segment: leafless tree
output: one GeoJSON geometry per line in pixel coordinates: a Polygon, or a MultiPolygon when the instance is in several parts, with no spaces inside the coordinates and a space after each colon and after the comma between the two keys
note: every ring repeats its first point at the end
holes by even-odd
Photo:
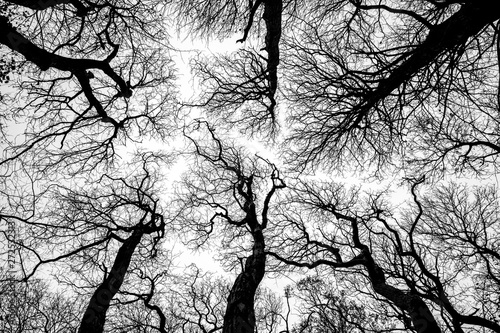
{"type": "Polygon", "coordinates": [[[185,27],[195,36],[222,38],[233,36],[236,30],[242,31],[237,42],[243,42],[255,38],[263,45],[261,49],[265,54],[251,48],[243,48],[230,57],[224,56],[219,57],[212,61],[195,61],[195,71],[205,84],[203,98],[196,103],[207,106],[212,112],[223,118],[227,115],[231,115],[231,121],[252,134],[265,134],[270,131],[272,135],[279,124],[276,114],[276,98],[278,87],[278,69],[280,62],[280,42],[284,23],[282,19],[286,8],[293,8],[293,5],[284,4],[282,0],[259,0],[250,2],[238,1],[227,3],[195,1],[179,1],[174,4],[175,11],[180,14],[180,26],[185,27]],[[262,39],[262,31],[266,33],[262,39]]]}
{"type": "MultiPolygon", "coordinates": [[[[483,326],[498,332],[500,323],[498,298],[500,293],[498,288],[499,280],[500,251],[498,229],[498,188],[492,185],[474,186],[456,183],[439,186],[421,198],[417,199],[417,213],[421,213],[421,220],[415,229],[415,234],[424,239],[428,248],[433,250],[426,256],[430,262],[434,261],[436,266],[441,267],[434,275],[428,275],[434,284],[425,285],[423,281],[414,282],[428,294],[441,294],[442,306],[448,312],[449,322],[467,324],[469,331],[473,329],[469,325],[483,326]]],[[[460,328],[453,328],[459,333],[460,328]]]]}
{"type": "Polygon", "coordinates": [[[161,181],[158,175],[158,169],[165,166],[163,160],[170,157],[148,154],[140,154],[137,160],[128,166],[138,165],[136,170],[129,170],[122,173],[116,170],[111,174],[104,174],[97,181],[90,179],[77,189],[61,185],[55,186],[47,193],[51,194],[49,207],[27,220],[23,220],[24,230],[21,236],[23,240],[17,243],[20,248],[21,266],[21,278],[26,282],[43,266],[52,266],[57,263],[57,279],[87,292],[82,293],[90,298],[85,309],[79,330],[81,332],[103,332],[106,314],[113,298],[121,288],[130,266],[139,261],[142,265],[146,265],[159,254],[158,247],[164,236],[166,225],[170,219],[160,207],[158,194],[161,181]]]}
{"type": "Polygon", "coordinates": [[[267,160],[257,157],[247,157],[244,150],[224,141],[216,135],[215,130],[204,122],[196,122],[192,127],[185,130],[186,135],[194,147],[195,163],[185,180],[186,191],[184,195],[185,219],[182,223],[183,230],[190,229],[195,233],[191,242],[196,246],[202,246],[209,239],[214,237],[222,242],[221,253],[233,270],[240,271],[230,290],[224,317],[223,332],[253,332],[255,327],[255,318],[254,301],[257,289],[266,272],[266,240],[265,233],[272,224],[271,220],[272,200],[278,191],[284,188],[285,184],[276,166],[267,160]],[[199,209],[209,215],[204,221],[199,209]],[[197,132],[201,134],[202,138],[196,138],[197,132]]]}
{"type": "Polygon", "coordinates": [[[379,167],[391,162],[400,164],[401,159],[420,160],[419,168],[424,164],[431,166],[427,171],[431,172],[436,162],[454,155],[456,159],[479,164],[485,159],[491,161],[497,155],[494,113],[498,106],[498,66],[497,55],[499,13],[491,10],[494,3],[487,1],[361,1],[314,2],[303,6],[297,13],[299,19],[294,20],[294,33],[283,37],[282,58],[283,79],[291,112],[289,121],[294,130],[288,139],[298,146],[294,158],[300,157],[299,163],[313,161],[337,168],[355,163],[364,170],[369,163],[379,167]]]}
{"type": "MultiPolygon", "coordinates": [[[[134,332],[261,332],[371,331],[466,332],[500,331],[498,296],[499,274],[498,205],[497,188],[448,184],[436,185],[441,176],[461,174],[487,176],[496,174],[499,149],[499,13],[493,0],[455,1],[336,0],[332,1],[176,1],[7,0],[0,3],[0,81],[8,87],[0,96],[0,243],[13,245],[21,280],[30,283],[43,268],[51,269],[58,282],[68,285],[78,301],[85,300],[79,332],[129,331],[134,332]],[[295,184],[285,197],[283,168],[249,152],[202,120],[181,127],[189,146],[181,153],[188,169],[172,204],[160,193],[166,155],[143,153],[133,163],[120,165],[118,157],[133,144],[170,137],[179,123],[192,121],[177,119],[176,92],[167,33],[173,25],[195,39],[236,38],[242,48],[231,54],[201,55],[191,60],[194,78],[202,90],[182,108],[192,108],[220,129],[238,130],[254,137],[270,136],[285,158],[295,184]],[[341,183],[305,181],[306,171],[319,172],[324,165],[329,171],[362,170],[382,177],[387,170],[401,172],[407,179],[409,199],[399,207],[391,206],[389,192],[364,194],[341,183]],[[235,273],[234,282],[195,270],[171,275],[168,254],[161,248],[169,224],[192,248],[212,250],[227,271],[235,273]],[[339,277],[356,293],[347,297],[315,280],[302,280],[296,296],[308,308],[298,326],[290,322],[292,291],[287,289],[283,298],[261,287],[266,273],[303,274],[305,268],[315,268],[324,281],[339,277]],[[380,325],[364,325],[378,315],[380,325]],[[13,233],[5,226],[22,226],[13,233]],[[432,178],[427,185],[418,174],[432,178]]],[[[13,282],[14,278],[1,278],[0,283],[13,282]]]]}
{"type": "Polygon", "coordinates": [[[10,281],[3,276],[5,272],[2,272],[2,281],[0,284],[0,331],[5,332],[25,333],[34,332],[54,333],[63,332],[74,332],[78,326],[80,313],[82,304],[74,300],[60,292],[50,291],[49,285],[40,280],[33,280],[26,282],[10,281]]]}
{"type": "Polygon", "coordinates": [[[2,127],[2,140],[6,140],[0,166],[11,171],[17,169],[15,162],[19,160],[38,171],[45,171],[44,178],[54,175],[53,167],[60,166],[59,171],[74,172],[81,170],[94,170],[98,164],[106,165],[114,161],[116,145],[146,137],[166,135],[170,127],[167,120],[171,115],[175,88],[172,83],[173,73],[168,55],[168,43],[163,24],[164,5],[158,2],[140,2],[57,1],[9,1],[2,4],[0,23],[3,33],[0,39],[2,60],[10,54],[20,73],[10,80],[10,90],[6,90],[2,100],[2,113],[5,117],[2,127]],[[14,133],[6,131],[5,126],[16,124],[23,127],[16,140],[8,137],[14,133]]]}
{"type": "MultiPolygon", "coordinates": [[[[498,332],[500,328],[498,320],[488,311],[471,310],[471,301],[474,307],[482,308],[484,302],[473,296],[465,302],[462,298],[466,292],[472,293],[464,280],[473,280],[474,268],[478,267],[485,283],[492,280],[486,267],[496,265],[495,248],[490,248],[496,242],[486,243],[478,238],[475,256],[483,261],[480,268],[470,259],[475,244],[466,244],[471,250],[448,251],[451,245],[436,243],[435,239],[456,240],[456,231],[439,232],[447,225],[464,226],[464,221],[457,218],[468,206],[463,194],[456,197],[437,192],[429,195],[425,206],[421,201],[416,188],[423,183],[423,179],[411,181],[410,191],[412,199],[405,210],[399,212],[388,204],[383,194],[372,194],[363,199],[358,190],[346,190],[342,184],[328,183],[302,183],[297,190],[297,196],[292,200],[297,206],[287,206],[284,219],[280,224],[283,228],[283,252],[270,254],[290,265],[309,268],[328,267],[341,274],[357,276],[370,285],[370,289],[362,285],[358,288],[366,294],[387,302],[407,316],[412,328],[420,332],[439,332],[446,328],[454,332],[463,332],[467,326],[471,329],[488,329],[498,332]],[[448,214],[448,223],[443,224],[444,213],[448,214]],[[485,249],[491,250],[489,254],[483,253],[485,249]],[[470,264],[463,268],[464,261],[470,264]]],[[[489,217],[494,200],[484,195],[476,204],[476,216],[489,217]]],[[[484,222],[470,216],[472,220],[466,219],[468,227],[495,239],[495,234],[489,235],[482,225],[494,223],[494,218],[484,222]]],[[[457,235],[468,235],[464,230],[457,235]]],[[[490,273],[496,274],[494,269],[490,273]]]]}

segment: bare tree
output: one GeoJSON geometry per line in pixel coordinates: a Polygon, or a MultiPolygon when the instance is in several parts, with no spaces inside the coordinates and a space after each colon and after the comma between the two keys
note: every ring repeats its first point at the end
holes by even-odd
{"type": "Polygon", "coordinates": [[[85,309],[79,330],[81,332],[102,332],[105,324],[106,314],[114,297],[123,285],[131,263],[139,261],[143,265],[152,264],[147,260],[158,255],[158,247],[162,241],[169,218],[164,216],[164,212],[159,204],[158,192],[161,181],[158,175],[158,170],[169,157],[150,154],[139,154],[137,161],[128,166],[138,165],[137,169],[120,173],[117,169],[111,174],[103,174],[96,184],[94,179],[76,189],[61,185],[55,186],[50,190],[52,204],[29,219],[22,221],[24,225],[23,241],[18,243],[21,254],[21,277],[25,282],[44,266],[58,266],[57,279],[87,292],[82,293],[90,298],[85,309]]]}
{"type": "Polygon", "coordinates": [[[263,0],[222,2],[174,0],[164,4],[159,1],[6,0],[0,4],[0,80],[9,86],[0,97],[0,228],[1,242],[13,245],[21,279],[28,283],[43,269],[58,270],[54,275],[87,302],[80,323],[79,332],[129,331],[160,332],[286,332],[411,330],[421,332],[500,331],[498,312],[499,261],[496,187],[472,188],[460,185],[425,186],[423,177],[408,178],[410,199],[399,208],[388,204],[389,193],[364,194],[339,183],[305,181],[304,169],[363,170],[382,177],[387,170],[432,177],[448,174],[495,175],[499,145],[499,15],[494,1],[372,0],[297,1],[263,0]],[[176,132],[176,94],[167,32],[172,25],[197,38],[230,38],[236,33],[242,48],[232,54],[202,55],[192,60],[193,72],[202,89],[189,104],[220,127],[257,136],[272,136],[298,182],[288,198],[277,197],[286,186],[279,168],[268,159],[252,155],[201,120],[181,128],[189,146],[183,152],[188,170],[172,205],[161,193],[162,162],[167,155],[141,154],[135,163],[120,165],[118,157],[133,144],[165,138],[176,132]],[[189,245],[200,250],[210,248],[235,280],[230,282],[194,270],[178,276],[170,273],[168,254],[161,248],[170,220],[189,245]],[[299,268],[315,268],[323,276],[342,277],[359,297],[371,299],[364,304],[317,281],[304,279],[297,296],[308,309],[297,326],[290,323],[292,292],[285,291],[286,309],[281,298],[261,287],[267,272],[304,274],[299,268]],[[4,224],[24,226],[13,234],[4,224]],[[283,121],[278,109],[287,111],[288,122],[283,121]],[[379,325],[364,324],[380,315],[379,325]],[[7,128],[14,123],[23,129],[7,128]]]}
{"type": "Polygon", "coordinates": [[[7,141],[0,165],[8,169],[15,169],[15,162],[20,159],[27,165],[38,171],[45,171],[45,179],[54,174],[49,169],[61,165],[57,170],[76,173],[80,170],[94,170],[97,165],[111,163],[115,154],[116,144],[121,144],[133,139],[165,135],[168,131],[168,119],[172,110],[174,90],[172,83],[173,73],[168,55],[168,45],[163,24],[164,6],[158,2],[132,2],[125,4],[117,2],[76,1],[10,1],[3,4],[0,19],[0,25],[3,33],[0,39],[2,56],[11,54],[14,64],[20,68],[20,75],[11,78],[11,89],[3,96],[2,108],[7,109],[5,120],[2,124],[2,139],[7,141]],[[10,139],[4,127],[15,123],[22,124],[25,130],[16,140],[10,139]]]}
{"type": "Polygon", "coordinates": [[[468,198],[465,192],[456,191],[456,187],[446,187],[428,195],[423,202],[419,197],[416,187],[422,184],[423,179],[411,181],[410,191],[412,199],[404,211],[398,211],[388,204],[383,194],[371,195],[363,199],[357,190],[348,191],[340,184],[303,184],[299,186],[296,198],[291,200],[300,206],[293,209],[289,206],[282,225],[288,230],[284,242],[290,247],[282,254],[271,254],[284,262],[295,266],[313,268],[323,266],[332,268],[341,274],[358,276],[369,282],[373,291],[376,295],[406,314],[414,329],[420,332],[437,332],[446,329],[455,332],[463,332],[466,328],[479,331],[486,329],[498,332],[500,328],[498,320],[489,311],[481,310],[487,301],[476,295],[464,281],[477,279],[473,270],[477,267],[484,282],[494,280],[496,272],[486,269],[496,264],[495,234],[490,234],[487,228],[497,219],[491,218],[496,200],[481,191],[476,192],[476,199],[468,198]],[[453,241],[463,239],[460,235],[470,235],[470,228],[487,239],[493,237],[490,243],[479,239],[459,245],[453,241]],[[471,257],[481,258],[480,269],[471,257]],[[458,230],[442,230],[453,224],[458,230]],[[466,301],[462,298],[469,293],[474,294],[466,301]],[[467,211],[467,218],[460,215],[467,211]],[[290,233],[293,227],[297,233],[290,233]],[[482,219],[474,218],[481,215],[482,219]]]}
{"type": "Polygon", "coordinates": [[[4,332],[14,332],[18,333],[41,332],[47,333],[68,332],[74,332],[78,325],[81,304],[60,292],[50,291],[50,286],[46,283],[40,280],[32,280],[26,283],[6,280],[2,271],[2,281],[0,284],[0,329],[4,332]]]}
{"type": "Polygon", "coordinates": [[[194,36],[225,38],[233,35],[236,29],[242,30],[242,37],[236,41],[243,43],[251,36],[255,36],[263,46],[261,51],[265,51],[265,55],[258,51],[251,48],[242,49],[230,57],[224,56],[218,57],[213,61],[202,61],[198,59],[195,63],[195,71],[206,85],[203,97],[198,103],[208,107],[211,112],[223,118],[231,114],[231,122],[237,124],[247,131],[253,134],[263,134],[270,131],[272,135],[278,124],[276,113],[276,97],[278,86],[278,68],[280,61],[280,43],[283,27],[282,18],[284,9],[283,0],[258,0],[248,2],[238,1],[229,3],[190,1],[179,1],[174,4],[175,11],[180,14],[180,26],[187,27],[194,36]],[[264,39],[260,36],[262,29],[265,33],[264,39]]]}
{"type": "Polygon", "coordinates": [[[248,158],[242,149],[226,143],[215,134],[215,130],[206,124],[198,122],[193,127],[203,132],[205,136],[204,140],[195,139],[187,128],[185,134],[194,146],[196,159],[195,167],[190,170],[185,182],[187,191],[185,198],[186,220],[183,224],[183,229],[190,228],[194,233],[193,243],[197,246],[202,246],[210,237],[217,237],[222,243],[222,255],[231,265],[232,269],[240,271],[230,290],[225,311],[223,332],[253,332],[255,327],[255,318],[254,301],[257,289],[263,278],[266,271],[266,238],[264,234],[271,225],[270,219],[271,201],[278,190],[283,189],[285,185],[276,166],[267,160],[258,157],[248,158]],[[202,222],[196,208],[204,209],[211,217],[202,222]],[[239,262],[233,261],[237,255],[239,262]]]}
{"type": "Polygon", "coordinates": [[[300,162],[313,161],[340,168],[348,162],[356,161],[359,167],[365,167],[370,163],[379,167],[389,162],[400,162],[399,158],[411,157],[412,150],[419,151],[413,158],[441,158],[450,151],[462,152],[468,150],[460,159],[475,156],[475,152],[488,159],[496,155],[494,127],[494,119],[486,123],[477,117],[488,118],[498,106],[497,22],[500,16],[491,10],[494,2],[422,1],[403,2],[391,1],[352,1],[313,2],[297,11],[300,19],[294,20],[294,34],[284,35],[283,60],[282,65],[291,112],[289,120],[294,129],[289,140],[297,145],[300,162]],[[434,149],[432,144],[438,141],[438,146],[434,149]]]}
{"type": "MultiPolygon", "coordinates": [[[[498,296],[500,254],[498,228],[498,189],[492,185],[472,187],[466,184],[452,183],[437,187],[420,199],[416,199],[417,210],[421,215],[421,220],[414,233],[426,239],[428,248],[433,250],[427,257],[441,267],[454,269],[442,269],[430,278],[436,282],[427,286],[423,280],[415,282],[426,294],[441,293],[442,306],[448,313],[448,320],[454,325],[458,323],[468,324],[468,330],[474,330],[469,325],[483,326],[498,332],[500,323],[498,296]]],[[[460,328],[453,328],[459,333],[460,328]]]]}

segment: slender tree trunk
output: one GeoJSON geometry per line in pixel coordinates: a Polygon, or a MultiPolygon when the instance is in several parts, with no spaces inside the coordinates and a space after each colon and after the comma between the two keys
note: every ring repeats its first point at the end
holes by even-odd
{"type": "Polygon", "coordinates": [[[247,259],[243,270],[238,276],[234,283],[229,296],[226,311],[224,318],[223,333],[253,333],[255,329],[254,299],[257,288],[262,280],[265,272],[266,256],[264,252],[265,246],[264,239],[261,229],[253,232],[254,239],[253,252],[247,259]]]}
{"type": "Polygon", "coordinates": [[[125,275],[127,271],[133,254],[143,235],[143,231],[137,228],[132,234],[121,246],[117,254],[112,268],[105,280],[101,283],[92,296],[85,312],[78,333],[102,333],[104,327],[106,316],[111,300],[120,288],[124,280],[125,275]]]}

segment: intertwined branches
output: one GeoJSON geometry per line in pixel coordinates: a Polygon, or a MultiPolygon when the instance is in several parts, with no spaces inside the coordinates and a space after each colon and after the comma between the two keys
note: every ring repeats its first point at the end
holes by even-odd
{"type": "Polygon", "coordinates": [[[125,3],[103,2],[38,2],[13,1],[5,6],[8,10],[0,16],[0,24],[4,33],[0,38],[3,54],[7,54],[9,49],[23,70],[12,81],[14,89],[3,98],[3,113],[8,124],[21,123],[24,128],[20,138],[14,140],[7,136],[12,133],[1,133],[7,140],[1,163],[4,168],[20,160],[29,165],[36,171],[45,171],[59,167],[69,167],[71,171],[88,170],[111,163],[116,155],[116,145],[137,139],[137,133],[141,136],[140,141],[148,137],[168,135],[174,109],[173,104],[175,90],[172,85],[173,72],[169,57],[167,36],[164,32],[162,6],[154,2],[129,2],[125,3]]]}
{"type": "MultiPolygon", "coordinates": [[[[498,95],[497,31],[495,24],[499,16],[491,11],[492,2],[467,2],[459,6],[451,3],[433,4],[420,1],[404,3],[390,1],[378,2],[337,1],[330,5],[314,6],[296,21],[296,34],[286,38],[285,82],[289,82],[286,95],[296,108],[291,112],[290,123],[294,130],[288,140],[297,144],[300,161],[314,161],[341,168],[345,160],[356,160],[362,168],[370,162],[379,168],[389,162],[398,162],[414,153],[413,142],[417,151],[428,142],[417,139],[421,134],[431,137],[448,133],[457,124],[471,129],[473,138],[463,138],[464,146],[484,146],[486,150],[492,148],[482,144],[480,138],[490,132],[484,128],[471,126],[471,121],[459,117],[467,111],[475,119],[493,113],[498,95]],[[429,132],[419,124],[430,118],[435,127],[429,132]]],[[[441,145],[447,146],[439,149],[437,158],[442,158],[447,151],[461,148],[448,140],[447,144],[441,141],[441,145]]],[[[488,160],[490,156],[487,151],[483,156],[488,160]]]]}

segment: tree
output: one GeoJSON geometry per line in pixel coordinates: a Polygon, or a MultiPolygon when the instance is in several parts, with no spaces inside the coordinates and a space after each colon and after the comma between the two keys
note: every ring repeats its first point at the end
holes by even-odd
{"type": "Polygon", "coordinates": [[[351,330],[412,330],[422,332],[499,331],[498,304],[497,188],[446,184],[449,175],[496,177],[498,145],[499,71],[499,15],[493,0],[461,1],[419,1],[367,0],[301,1],[264,0],[223,2],[174,0],[170,2],[61,0],[46,1],[10,0],[0,3],[0,80],[8,80],[9,89],[2,93],[0,117],[0,145],[4,148],[0,163],[0,222],[25,226],[16,237],[2,229],[3,241],[15,244],[23,280],[29,281],[50,265],[57,280],[66,283],[87,304],[79,331],[170,331],[277,332],[283,323],[285,331],[351,330]],[[237,37],[241,47],[232,54],[219,53],[192,59],[194,82],[200,83],[195,98],[178,111],[167,34],[171,25],[193,37],[210,39],[237,37]],[[210,248],[235,278],[229,283],[200,273],[169,274],[168,255],[161,249],[166,230],[172,223],[188,245],[201,250],[210,248]],[[261,290],[266,273],[296,274],[303,279],[304,268],[315,268],[325,281],[342,280],[351,293],[346,297],[313,280],[302,284],[297,295],[309,309],[299,326],[289,322],[291,291],[286,290],[287,313],[278,296],[261,290]],[[151,140],[163,147],[180,127],[190,147],[181,147],[188,170],[172,204],[160,191],[164,155],[156,155],[151,140]],[[349,184],[317,179],[326,170],[330,179],[354,171],[356,179],[404,178],[409,199],[399,206],[392,206],[390,191],[349,190],[349,184]],[[276,164],[244,149],[248,138],[264,138],[276,164]],[[121,156],[143,142],[146,150],[134,164],[119,164],[121,156]],[[378,315],[382,326],[361,327],[367,319],[378,315]],[[23,129],[18,137],[6,126],[18,122],[23,129]],[[211,122],[188,120],[190,112],[211,122]],[[284,178],[294,185],[283,195],[284,178]],[[239,143],[234,138],[237,131],[247,136],[239,143]]]}
{"type": "Polygon", "coordinates": [[[1,301],[0,302],[0,327],[3,332],[14,332],[18,333],[39,332],[49,333],[68,332],[74,332],[78,325],[79,320],[80,304],[69,298],[64,296],[61,292],[52,292],[48,290],[49,286],[41,280],[32,280],[27,283],[22,283],[14,281],[2,282],[0,286],[1,301]]]}
{"type": "MultiPolygon", "coordinates": [[[[496,121],[490,117],[498,107],[498,63],[496,53],[498,13],[491,10],[494,5],[493,1],[353,1],[314,2],[297,12],[301,19],[295,20],[294,33],[284,37],[283,57],[283,81],[287,82],[285,95],[291,104],[290,126],[294,129],[288,139],[296,148],[294,158],[299,158],[299,162],[321,163],[337,169],[353,161],[362,169],[371,164],[378,168],[402,161],[419,162],[415,169],[435,172],[440,162],[453,156],[451,162],[439,165],[449,171],[455,160],[479,164],[484,160],[490,161],[498,154],[495,145],[496,136],[490,131],[496,121]]],[[[410,165],[398,163],[407,171],[410,165]]]]}
{"type": "Polygon", "coordinates": [[[373,246],[370,235],[362,228],[378,215],[376,211],[357,212],[355,208],[358,200],[356,191],[344,191],[340,185],[326,183],[322,186],[309,186],[305,184],[298,192],[298,197],[292,200],[303,207],[289,207],[281,225],[286,224],[293,227],[297,233],[286,237],[283,241],[288,247],[286,256],[274,253],[269,253],[286,264],[302,267],[314,268],[322,265],[326,265],[335,269],[357,269],[357,274],[363,275],[366,271],[368,281],[375,292],[389,301],[410,316],[414,326],[418,332],[441,332],[430,309],[417,292],[402,290],[392,285],[387,276],[387,271],[376,257],[379,249],[373,246]],[[327,220],[334,218],[339,221],[330,233],[327,229],[327,220]],[[307,231],[311,228],[318,230],[319,241],[307,231]],[[312,212],[308,219],[302,212],[312,212]],[[318,221],[318,226],[310,223],[314,221],[318,221]],[[346,248],[341,247],[345,244],[346,248]]]}
{"type": "MultiPolygon", "coordinates": [[[[439,332],[445,328],[455,332],[464,332],[466,327],[472,330],[488,329],[499,332],[500,327],[497,319],[488,312],[469,309],[482,307],[485,301],[473,296],[465,301],[463,296],[472,292],[465,281],[476,279],[473,272],[476,264],[470,257],[475,242],[464,248],[461,244],[455,252],[448,249],[458,246],[445,240],[461,239],[448,229],[445,233],[439,231],[447,225],[466,225],[484,235],[485,239],[492,237],[484,228],[492,224],[489,220],[493,202],[484,194],[473,205],[473,210],[467,208],[470,199],[452,189],[439,190],[426,196],[424,206],[416,190],[423,180],[411,181],[410,190],[413,202],[408,203],[411,208],[400,212],[390,206],[382,194],[372,194],[363,199],[358,190],[345,191],[342,184],[328,183],[313,184],[303,183],[298,187],[296,196],[290,201],[299,207],[287,206],[281,226],[289,232],[283,237],[285,252],[270,254],[288,264],[300,267],[314,268],[325,266],[344,276],[355,275],[363,279],[352,287],[367,295],[374,292],[377,297],[394,306],[405,315],[412,324],[412,328],[419,332],[439,332]],[[467,219],[460,218],[460,212],[467,209],[467,219]],[[485,220],[477,221],[474,216],[484,216],[485,220]],[[443,216],[449,219],[443,226],[443,216]],[[367,290],[366,281],[372,287],[367,290]],[[454,195],[442,195],[448,192],[454,195]],[[445,269],[454,266],[453,270],[445,269]]],[[[477,239],[477,256],[486,256],[483,265],[492,267],[496,259],[494,249],[477,239]]],[[[467,235],[470,231],[459,231],[458,235],[463,234],[467,235]]]]}
{"type": "Polygon", "coordinates": [[[294,289],[294,294],[301,302],[301,319],[291,332],[303,333],[324,332],[332,333],[351,332],[370,332],[395,331],[395,323],[389,318],[381,316],[374,312],[370,312],[367,307],[360,304],[345,295],[345,291],[339,291],[326,281],[316,276],[308,276],[297,283],[294,289]]]}
{"type": "MultiPolygon", "coordinates": [[[[436,293],[441,293],[442,306],[448,313],[451,324],[461,323],[486,327],[494,331],[499,331],[498,301],[499,293],[498,287],[499,279],[500,250],[498,246],[499,237],[497,232],[498,218],[498,189],[491,185],[470,187],[464,184],[456,183],[452,183],[437,187],[418,201],[418,210],[422,213],[421,221],[414,232],[427,239],[428,245],[433,251],[432,260],[438,263],[440,267],[449,267],[454,269],[444,269],[433,278],[435,285],[421,287],[427,294],[436,293]],[[471,286],[466,281],[474,281],[471,286]],[[465,295],[471,299],[465,300],[465,295]]],[[[460,328],[454,327],[455,331],[460,332],[460,328]]]]}
{"type": "Polygon", "coordinates": [[[50,209],[34,215],[32,219],[25,220],[24,242],[20,243],[22,255],[22,280],[28,280],[43,266],[58,263],[58,280],[67,279],[66,283],[81,289],[90,289],[91,293],[79,327],[79,332],[103,332],[106,315],[113,299],[122,286],[132,264],[140,260],[142,265],[150,264],[157,255],[169,218],[164,216],[157,194],[159,184],[158,169],[169,157],[150,154],[140,154],[136,162],[140,166],[128,175],[121,175],[116,169],[113,173],[101,175],[97,183],[91,179],[77,190],[63,185],[54,186],[50,193],[53,204],[50,209]],[[69,269],[69,275],[61,274],[64,266],[69,269]]]}
{"type": "Polygon", "coordinates": [[[174,88],[170,81],[173,77],[163,23],[164,8],[162,4],[155,2],[134,1],[123,4],[119,2],[57,1],[9,1],[2,5],[0,24],[3,33],[0,39],[2,60],[10,54],[21,71],[19,76],[11,79],[13,90],[4,96],[3,102],[6,123],[2,123],[2,138],[7,143],[0,164],[12,173],[20,167],[15,162],[20,160],[34,172],[46,171],[42,177],[47,178],[53,174],[54,169],[74,173],[84,170],[93,170],[100,164],[108,165],[114,161],[116,143],[121,144],[131,140],[137,140],[137,134],[143,140],[150,136],[166,135],[169,127],[167,121],[172,104],[174,88]],[[12,140],[3,127],[13,123],[22,123],[25,127],[21,140],[12,140]]]}
{"type": "MultiPolygon", "coordinates": [[[[24,258],[26,279],[32,276],[39,265],[61,259],[74,254],[70,248],[66,254],[57,252],[51,258],[44,258],[37,247],[61,246],[78,247],[82,235],[67,227],[40,223],[40,219],[49,219],[52,213],[63,220],[66,207],[51,205],[60,200],[73,200],[63,192],[77,196],[73,185],[79,186],[82,178],[97,181],[99,176],[108,181],[115,177],[117,152],[127,143],[156,138],[165,138],[171,128],[167,119],[172,114],[175,87],[171,83],[173,76],[163,24],[164,10],[160,3],[131,2],[29,1],[9,1],[1,4],[0,24],[4,33],[0,38],[0,59],[10,59],[20,73],[10,78],[9,90],[3,91],[0,131],[2,151],[0,162],[1,221],[16,224],[16,228],[23,229],[29,240],[26,244],[17,244],[30,259],[24,258]],[[59,244],[52,243],[56,238],[64,240],[59,244]],[[11,130],[13,124],[24,128],[11,130]]],[[[110,233],[99,242],[83,241],[84,246],[99,246],[109,241],[110,233]]],[[[80,224],[81,229],[92,233],[92,229],[80,224]]],[[[12,237],[7,242],[20,242],[12,237]]],[[[75,215],[78,207],[73,207],[75,215]]]]}
{"type": "Polygon", "coordinates": [[[171,128],[168,118],[172,115],[175,88],[171,82],[173,74],[164,22],[165,6],[158,2],[26,1],[20,0],[1,3],[0,22],[2,29],[0,56],[2,60],[12,58],[8,69],[19,68],[19,75],[10,78],[10,90],[2,95],[3,107],[0,130],[3,155],[0,161],[2,202],[1,221],[24,226],[23,234],[17,239],[7,236],[7,241],[16,243],[19,248],[23,281],[32,278],[42,265],[66,262],[77,275],[82,273],[84,282],[95,282],[95,274],[100,271],[104,280],[94,284],[95,289],[81,324],[80,331],[102,331],[110,302],[123,283],[134,252],[139,251],[145,257],[144,249],[150,247],[152,257],[164,233],[165,223],[156,198],[149,192],[153,186],[149,169],[151,156],[144,155],[143,178],[134,176],[131,180],[118,174],[116,166],[117,149],[125,143],[167,137],[171,128]],[[20,122],[24,128],[22,133],[7,131],[5,127],[20,122]],[[110,187],[103,190],[91,182],[97,182],[110,187]],[[67,178],[74,177],[69,185],[67,178]],[[89,269],[87,277],[83,272],[89,269]]]}
{"type": "Polygon", "coordinates": [[[215,129],[204,123],[196,122],[193,130],[206,130],[204,139],[197,141],[187,129],[185,134],[194,146],[196,161],[195,167],[189,171],[190,177],[185,180],[186,189],[185,200],[186,217],[182,224],[185,231],[187,227],[196,233],[193,241],[196,246],[202,246],[210,237],[219,236],[223,245],[222,249],[230,252],[222,254],[225,258],[231,259],[231,267],[235,269],[234,256],[238,256],[241,271],[234,282],[229,294],[224,319],[223,332],[253,332],[255,327],[255,318],[254,301],[256,292],[266,272],[266,239],[264,234],[271,225],[270,219],[271,201],[278,191],[286,187],[276,166],[267,160],[258,157],[252,158],[247,157],[244,150],[223,142],[215,133],[215,129]],[[198,207],[206,209],[211,216],[206,222],[200,222],[200,214],[193,210],[198,207]]]}
{"type": "Polygon", "coordinates": [[[241,38],[236,41],[242,43],[254,36],[262,41],[261,30],[265,30],[264,45],[260,51],[265,51],[265,55],[253,48],[245,48],[230,56],[217,57],[212,61],[208,59],[196,59],[194,68],[196,73],[205,85],[205,92],[201,94],[199,100],[196,104],[204,106],[211,113],[226,119],[231,123],[237,124],[250,133],[257,134],[273,133],[279,123],[276,115],[278,83],[278,68],[280,61],[280,50],[279,45],[282,33],[282,20],[284,5],[282,0],[259,0],[250,2],[238,1],[227,3],[220,3],[216,1],[179,1],[174,4],[175,9],[179,16],[179,25],[188,28],[193,35],[220,38],[232,37],[236,29],[243,30],[241,38]],[[227,63],[232,63],[236,65],[229,69],[227,63]]]}

